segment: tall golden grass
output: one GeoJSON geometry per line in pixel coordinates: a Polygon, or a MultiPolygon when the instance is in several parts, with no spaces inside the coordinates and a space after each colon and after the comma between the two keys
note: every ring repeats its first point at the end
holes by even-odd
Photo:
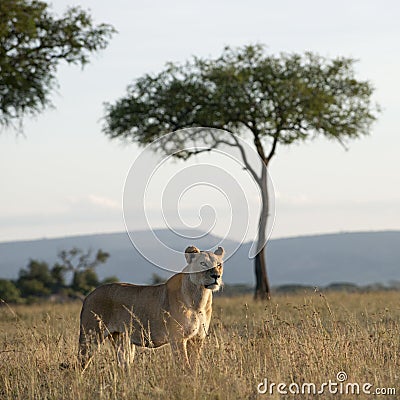
{"type": "MultiPolygon", "coordinates": [[[[396,390],[396,394],[378,397],[390,399],[400,398],[400,292],[387,292],[357,294],[333,293],[308,293],[286,296],[277,296],[267,303],[254,303],[250,297],[215,298],[212,324],[199,365],[190,373],[172,362],[170,349],[166,347],[137,354],[134,363],[127,369],[119,368],[110,344],[103,346],[96,354],[93,361],[83,374],[76,365],[80,304],[50,304],[10,307],[5,305],[0,308],[0,399],[192,399],[242,399],[265,398],[278,399],[289,398],[304,399],[317,397],[307,393],[295,395],[288,390],[290,384],[314,383],[318,390],[323,382],[337,381],[337,373],[343,371],[348,375],[345,382],[371,383],[371,394],[378,388],[396,390]],[[288,394],[279,393],[277,386],[263,394],[258,393],[257,386],[265,380],[269,383],[285,383],[288,394]]],[[[375,397],[370,394],[350,395],[329,393],[326,389],[320,398],[331,399],[370,399],[375,397]]],[[[296,392],[296,386],[291,385],[291,390],[296,392]]]]}

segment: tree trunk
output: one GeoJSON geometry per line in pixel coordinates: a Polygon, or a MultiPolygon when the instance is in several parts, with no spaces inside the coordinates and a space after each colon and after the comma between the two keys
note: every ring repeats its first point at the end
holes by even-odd
{"type": "Polygon", "coordinates": [[[254,261],[256,281],[256,286],[254,296],[255,300],[270,299],[270,290],[269,281],[267,276],[266,259],[265,255],[266,247],[266,231],[269,212],[268,183],[268,175],[267,168],[270,161],[274,155],[278,141],[279,131],[275,134],[271,149],[267,157],[259,137],[259,132],[254,128],[252,132],[254,136],[254,144],[258,154],[262,162],[261,175],[260,177],[248,162],[245,151],[233,134],[232,135],[234,140],[242,155],[243,161],[246,166],[259,186],[262,200],[261,209],[259,220],[256,254],[254,261]]]}
{"type": "Polygon", "coordinates": [[[259,221],[258,236],[258,243],[257,247],[258,253],[255,258],[254,261],[256,280],[256,285],[254,297],[257,300],[271,299],[269,281],[267,276],[266,259],[265,255],[266,245],[266,230],[269,212],[268,186],[267,185],[267,170],[266,167],[262,169],[262,175],[259,184],[261,192],[262,203],[259,221]]]}
{"type": "Polygon", "coordinates": [[[265,251],[265,247],[256,255],[255,260],[256,286],[254,296],[255,300],[261,300],[270,299],[270,288],[266,270],[265,251]]]}

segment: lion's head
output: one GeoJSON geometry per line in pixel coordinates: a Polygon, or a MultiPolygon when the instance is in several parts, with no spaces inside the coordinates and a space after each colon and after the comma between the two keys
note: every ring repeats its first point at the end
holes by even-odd
{"type": "Polygon", "coordinates": [[[185,257],[188,265],[183,272],[190,272],[190,279],[195,285],[202,286],[213,291],[218,291],[222,284],[223,264],[224,249],[220,246],[215,252],[201,251],[196,246],[188,246],[185,251],[185,257]]]}

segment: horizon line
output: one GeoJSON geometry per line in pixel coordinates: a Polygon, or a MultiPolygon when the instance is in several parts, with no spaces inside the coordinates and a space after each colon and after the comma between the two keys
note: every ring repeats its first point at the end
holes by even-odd
{"type": "MultiPolygon", "coordinates": [[[[398,229],[387,229],[365,230],[349,230],[325,232],[308,233],[291,235],[271,238],[267,240],[270,241],[301,238],[323,236],[346,234],[356,234],[379,233],[385,233],[390,232],[394,233],[399,232],[400,234],[400,228],[398,229]]],[[[4,241],[0,240],[0,245],[15,243],[34,242],[38,241],[67,239],[78,238],[88,236],[115,235],[113,234],[125,234],[129,236],[127,231],[109,231],[107,232],[96,232],[82,233],[72,234],[64,236],[59,236],[41,237],[21,239],[7,240],[4,241]]],[[[139,229],[134,232],[151,232],[151,230],[139,229]]],[[[162,228],[158,228],[153,231],[167,231],[170,229],[162,228]]],[[[217,234],[209,234],[215,237],[220,238],[217,234]]],[[[251,242],[251,240],[247,240],[242,243],[247,243],[251,242]]],[[[235,239],[227,239],[229,240],[236,241],[235,239]]]]}

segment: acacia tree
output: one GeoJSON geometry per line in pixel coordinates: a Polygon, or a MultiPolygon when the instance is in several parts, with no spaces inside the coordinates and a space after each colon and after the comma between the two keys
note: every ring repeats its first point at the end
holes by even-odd
{"type": "Polygon", "coordinates": [[[90,14],[77,7],[69,8],[62,17],[58,18],[51,12],[47,3],[35,0],[0,0],[0,126],[6,126],[16,120],[20,121],[23,116],[37,114],[50,104],[50,94],[56,83],[55,75],[59,61],[65,61],[70,64],[87,64],[91,53],[106,47],[109,39],[115,31],[111,25],[105,24],[94,25],[90,14]]]}
{"type": "MultiPolygon", "coordinates": [[[[91,250],[85,251],[78,248],[73,248],[69,251],[64,250],[58,253],[58,256],[62,263],[57,265],[67,271],[73,272],[73,274],[71,287],[76,291],[86,295],[97,286],[101,283],[98,278],[95,268],[100,265],[106,262],[110,256],[109,253],[103,251],[100,248],[93,257],[91,250]]],[[[118,279],[111,277],[106,280],[109,282],[113,282],[118,279]]]]}
{"type": "Polygon", "coordinates": [[[104,131],[110,138],[121,138],[144,145],[167,133],[190,127],[208,127],[222,129],[232,134],[231,141],[222,140],[211,130],[203,129],[185,130],[171,136],[175,143],[164,143],[161,150],[168,152],[170,148],[184,148],[202,145],[202,149],[185,150],[174,155],[185,159],[207,148],[212,149],[222,145],[241,146],[235,135],[250,135],[256,150],[265,167],[260,173],[247,164],[243,153],[243,161],[260,187],[262,201],[258,233],[259,252],[255,258],[256,289],[255,298],[269,298],[270,292],[266,271],[265,250],[265,233],[268,215],[268,188],[266,171],[279,145],[288,145],[321,136],[335,140],[344,145],[347,141],[369,133],[371,124],[376,118],[377,108],[371,101],[373,89],[369,81],[356,80],[354,68],[355,60],[342,57],[327,59],[311,53],[270,55],[266,54],[262,45],[252,45],[234,49],[227,47],[219,58],[213,59],[195,58],[183,65],[167,64],[165,70],[155,75],[146,74],[128,87],[126,95],[113,104],[106,104],[105,126],[104,131]]]}

